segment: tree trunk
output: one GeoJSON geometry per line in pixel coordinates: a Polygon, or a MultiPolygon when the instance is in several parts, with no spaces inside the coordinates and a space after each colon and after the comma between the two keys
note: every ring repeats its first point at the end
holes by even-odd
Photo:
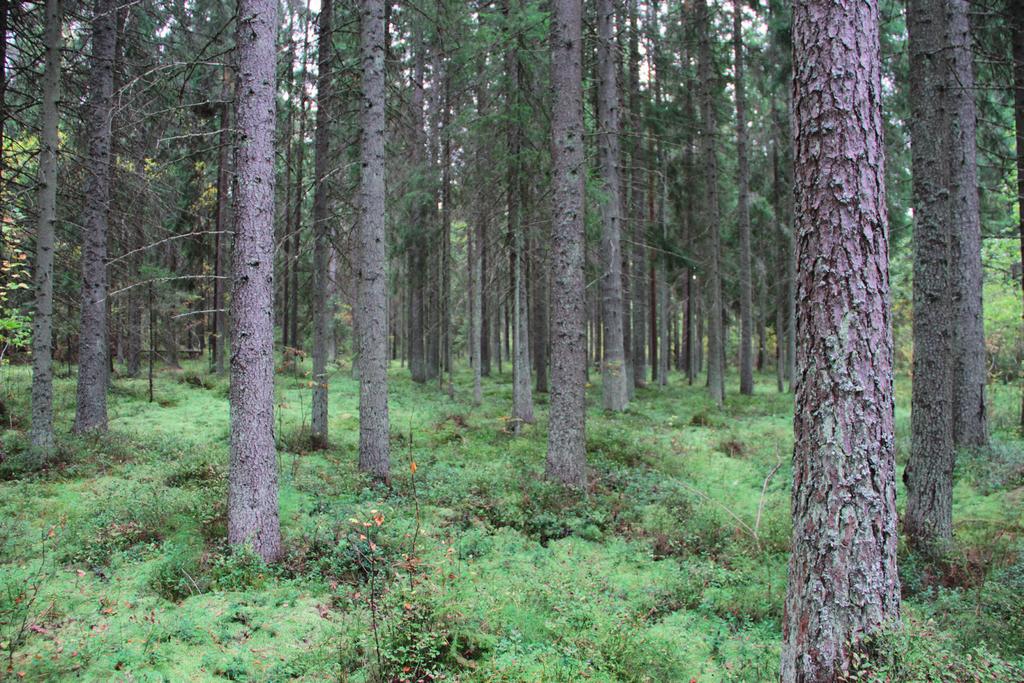
{"type": "MultiPolygon", "coordinates": [[[[1014,99],[1016,142],[1016,159],[1019,223],[1019,232],[1022,266],[1024,266],[1024,0],[1013,0],[1011,6],[1014,10],[1012,24],[1014,99]]],[[[1024,390],[1022,390],[1021,418],[1020,419],[1021,429],[1024,430],[1024,390]]],[[[1021,277],[1022,293],[1024,295],[1024,267],[1022,267],[1021,277]]]]}
{"type": "Polygon", "coordinates": [[[629,202],[632,227],[632,317],[632,357],[633,383],[636,388],[646,386],[647,369],[648,299],[646,293],[648,288],[647,223],[645,219],[645,195],[644,191],[645,173],[642,137],[643,115],[640,101],[638,0],[628,0],[627,4],[629,16],[629,106],[632,143],[629,202]]]}
{"type": "Polygon", "coordinates": [[[116,3],[112,0],[96,0],[92,28],[92,53],[90,58],[89,101],[86,117],[88,136],[88,152],[86,168],[82,256],[82,299],[79,341],[79,370],[77,390],[77,403],[74,432],[107,431],[106,393],[108,380],[107,307],[107,276],[106,272],[110,174],[111,125],[113,86],[113,70],[117,47],[116,18],[116,3]]]}
{"type": "Polygon", "coordinates": [[[306,110],[308,102],[306,85],[308,57],[308,25],[309,17],[308,12],[303,16],[302,29],[304,38],[301,56],[301,74],[298,86],[300,94],[298,141],[295,146],[295,184],[292,229],[292,262],[290,270],[291,281],[290,292],[291,300],[289,305],[290,313],[289,319],[290,327],[289,338],[293,348],[301,349],[303,345],[298,333],[299,303],[299,281],[302,221],[305,192],[304,183],[304,160],[306,121],[306,110]]]}
{"type": "Polygon", "coordinates": [[[700,29],[699,52],[699,79],[701,83],[702,117],[702,133],[706,188],[705,195],[705,220],[709,234],[707,280],[709,303],[707,313],[708,324],[707,377],[710,395],[717,406],[722,406],[724,399],[724,351],[722,322],[723,312],[721,277],[720,212],[718,192],[717,125],[715,101],[716,90],[712,50],[710,39],[713,27],[706,0],[698,0],[697,9],[700,29]]]}
{"type": "MultiPolygon", "coordinates": [[[[522,224],[521,215],[526,184],[521,166],[522,128],[519,118],[520,94],[521,89],[518,48],[518,38],[514,38],[505,55],[505,67],[508,83],[507,106],[513,117],[508,134],[509,167],[507,181],[507,197],[508,231],[511,241],[510,264],[512,271],[513,300],[512,304],[513,364],[513,404],[512,411],[513,429],[517,433],[523,423],[530,423],[534,421],[529,350],[529,340],[527,294],[524,267],[526,256],[524,237],[525,228],[522,224]]],[[[506,0],[505,12],[510,12],[509,4],[506,0]]]]}
{"type": "Polygon", "coordinates": [[[552,118],[553,182],[553,204],[555,208],[552,247],[553,299],[552,314],[552,360],[549,435],[546,472],[548,476],[569,486],[581,488],[586,484],[585,462],[585,373],[586,355],[584,326],[585,306],[583,198],[585,174],[582,95],[582,11],[581,0],[553,0],[551,77],[554,95],[552,118]]]}
{"type": "Polygon", "coordinates": [[[823,683],[838,680],[848,669],[861,639],[900,617],[900,592],[896,566],[897,532],[893,413],[892,337],[889,305],[888,238],[884,178],[884,149],[877,4],[872,0],[800,0],[793,10],[795,170],[798,247],[798,382],[794,423],[793,538],[783,625],[782,682],[823,683]]]}
{"type": "Polygon", "coordinates": [[[318,104],[315,122],[314,143],[314,173],[315,183],[313,203],[313,274],[312,309],[313,324],[311,436],[314,447],[326,447],[329,438],[328,417],[329,395],[329,376],[327,370],[327,360],[330,331],[331,313],[328,306],[330,284],[328,280],[328,265],[332,231],[329,224],[327,176],[330,163],[330,135],[327,103],[332,96],[332,41],[333,37],[332,18],[333,7],[332,0],[322,0],[319,17],[317,94],[318,104]]]}
{"type": "Polygon", "coordinates": [[[235,115],[236,128],[243,137],[235,149],[235,230],[233,266],[230,410],[231,452],[229,474],[228,539],[231,544],[251,544],[254,551],[267,561],[276,560],[281,551],[278,504],[277,468],[274,437],[273,267],[274,248],[274,184],[275,70],[277,7],[275,0],[239,0],[236,40],[238,60],[238,82],[235,115]]]}
{"type": "Polygon", "coordinates": [[[623,342],[622,261],[620,213],[620,159],[618,67],[615,54],[614,31],[614,0],[598,0],[598,116],[600,165],[603,184],[604,200],[601,205],[602,228],[601,247],[601,316],[603,332],[602,383],[602,403],[605,410],[623,411],[628,403],[627,383],[633,379],[626,376],[623,342]]]}
{"type": "Polygon", "coordinates": [[[61,76],[62,20],[59,0],[45,0],[45,68],[42,85],[42,108],[40,126],[39,181],[37,236],[35,271],[35,313],[33,319],[33,349],[31,443],[37,457],[44,462],[52,455],[54,447],[52,392],[53,272],[57,193],[58,103],[61,76]]]}
{"type": "Polygon", "coordinates": [[[224,301],[222,279],[225,273],[223,257],[227,240],[225,232],[229,223],[229,199],[231,136],[231,111],[228,99],[234,96],[227,83],[229,71],[225,70],[225,82],[223,90],[225,102],[221,106],[220,129],[218,159],[216,226],[214,264],[215,269],[211,342],[214,373],[220,374],[224,373],[225,331],[225,317],[223,311],[224,301]]]}
{"type": "Polygon", "coordinates": [[[389,478],[389,431],[387,371],[387,297],[385,219],[385,145],[384,0],[361,0],[361,37],[363,105],[361,109],[361,167],[359,219],[359,285],[360,443],[359,468],[384,481],[389,478]]]}
{"type": "Polygon", "coordinates": [[[949,160],[949,195],[952,236],[950,247],[953,260],[950,283],[956,320],[953,330],[953,439],[957,446],[982,446],[988,443],[985,389],[987,378],[987,368],[982,299],[981,229],[976,156],[976,120],[971,38],[968,16],[969,0],[950,0],[941,5],[940,15],[948,21],[948,42],[943,45],[947,66],[946,111],[950,118],[945,128],[949,135],[945,151],[949,160]]]}
{"type": "Polygon", "coordinates": [[[752,342],[752,289],[751,258],[751,231],[749,209],[749,172],[747,150],[746,109],[744,74],[744,48],[742,30],[742,3],[735,3],[733,19],[734,77],[735,89],[737,177],[737,214],[740,249],[740,315],[741,323],[739,360],[740,378],[740,394],[753,395],[752,342]]]}
{"type": "Polygon", "coordinates": [[[951,160],[945,147],[952,142],[947,125],[952,122],[947,89],[958,87],[949,79],[947,55],[952,44],[946,12],[959,3],[942,0],[910,0],[907,12],[910,58],[910,88],[914,207],[913,340],[913,382],[911,428],[911,454],[903,476],[907,487],[907,507],[903,522],[910,543],[921,551],[938,551],[952,538],[952,491],[955,456],[953,433],[952,341],[956,322],[952,304],[951,237],[956,227],[950,223],[951,160]]]}
{"type": "MultiPolygon", "coordinates": [[[[412,381],[424,384],[428,380],[424,325],[426,278],[425,232],[426,226],[426,209],[423,201],[414,201],[411,210],[411,232],[408,248],[409,292],[409,364],[412,381]]],[[[411,142],[413,149],[410,160],[417,173],[424,174],[425,152],[423,109],[424,101],[423,83],[424,71],[422,48],[416,54],[410,101],[412,127],[411,142]]]]}

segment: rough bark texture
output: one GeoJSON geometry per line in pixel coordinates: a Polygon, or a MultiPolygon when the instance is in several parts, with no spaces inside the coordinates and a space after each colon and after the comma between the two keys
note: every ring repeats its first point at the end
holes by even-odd
{"type": "Polygon", "coordinates": [[[254,551],[269,562],[281,555],[276,455],[273,429],[274,407],[273,302],[274,208],[275,43],[277,20],[276,0],[239,0],[236,38],[238,65],[235,119],[239,138],[235,150],[236,190],[231,313],[230,408],[231,451],[229,473],[228,536],[230,544],[251,543],[254,551]]]}
{"type": "Polygon", "coordinates": [[[950,85],[947,60],[950,38],[946,0],[910,0],[907,12],[911,71],[910,86],[914,221],[913,334],[914,339],[911,455],[903,476],[907,487],[907,507],[903,522],[909,541],[920,550],[929,550],[950,539],[952,534],[952,480],[955,457],[953,430],[952,339],[956,322],[952,302],[950,186],[947,124],[951,122],[947,92],[950,85]]]}
{"type": "Polygon", "coordinates": [[[572,487],[582,487],[586,484],[585,465],[585,375],[586,371],[583,197],[584,152],[582,99],[581,20],[581,0],[554,0],[552,23],[552,61],[551,74],[554,96],[552,119],[553,183],[554,220],[552,246],[552,353],[549,437],[546,468],[548,476],[572,487]]]}
{"type": "Polygon", "coordinates": [[[645,386],[647,373],[648,298],[646,294],[648,283],[648,262],[646,245],[647,235],[647,222],[645,218],[645,173],[641,126],[642,116],[640,97],[640,65],[638,11],[638,0],[628,0],[626,4],[629,16],[629,52],[628,56],[629,88],[628,92],[631,145],[628,200],[630,213],[632,242],[632,262],[631,266],[632,284],[632,325],[631,364],[634,388],[645,386]]]}
{"type": "Polygon", "coordinates": [[[599,0],[597,8],[598,23],[598,113],[600,166],[604,197],[601,207],[602,226],[601,249],[601,317],[603,330],[602,387],[603,407],[607,410],[622,411],[628,403],[627,381],[623,345],[622,266],[619,167],[620,161],[618,67],[615,56],[614,29],[614,4],[612,0],[599,0]]]}
{"type": "Polygon", "coordinates": [[[113,69],[117,46],[116,23],[116,3],[112,0],[96,0],[93,19],[89,85],[89,100],[86,117],[88,136],[88,157],[86,162],[85,201],[83,212],[82,279],[81,320],[79,338],[79,369],[77,389],[77,404],[74,428],[75,433],[107,429],[106,392],[109,374],[107,340],[107,280],[106,271],[108,218],[110,187],[110,163],[113,69]]]}
{"type": "Polygon", "coordinates": [[[332,96],[332,0],[322,0],[319,18],[317,96],[318,104],[315,122],[314,143],[314,171],[315,183],[313,205],[313,273],[312,310],[313,322],[311,435],[314,447],[325,447],[328,442],[329,375],[327,369],[327,358],[331,335],[331,312],[328,306],[329,283],[328,274],[331,229],[328,220],[328,197],[326,180],[329,168],[330,142],[329,120],[327,103],[332,96]]]}
{"type": "Polygon", "coordinates": [[[697,7],[700,34],[699,49],[699,78],[701,85],[703,159],[705,183],[705,220],[709,236],[707,260],[707,305],[708,332],[707,380],[711,399],[720,407],[724,402],[724,383],[723,310],[721,280],[720,213],[718,189],[717,128],[713,56],[710,40],[713,27],[706,0],[698,0],[697,7]]]}
{"type": "Polygon", "coordinates": [[[739,352],[740,394],[752,395],[754,386],[752,362],[752,285],[751,262],[751,231],[749,209],[749,172],[747,150],[746,110],[744,62],[744,47],[742,31],[742,3],[736,2],[734,6],[733,27],[734,69],[736,121],[737,189],[737,219],[739,232],[740,264],[740,348],[739,352]]]}
{"type": "Polygon", "coordinates": [[[896,564],[897,532],[893,419],[892,336],[889,306],[888,231],[885,198],[878,18],[875,0],[799,0],[793,11],[795,175],[798,243],[798,381],[794,427],[793,536],[784,619],[781,680],[785,682],[833,682],[848,669],[853,648],[862,637],[899,617],[900,595],[896,564]]]}
{"type": "Polygon", "coordinates": [[[361,111],[361,166],[359,224],[359,291],[360,438],[359,467],[376,477],[385,480],[389,477],[389,421],[387,399],[387,316],[385,214],[385,163],[384,0],[363,0],[361,4],[361,44],[363,101],[361,111]]]}
{"type": "Polygon", "coordinates": [[[33,320],[33,353],[31,443],[39,458],[46,460],[51,455],[54,445],[52,393],[53,270],[57,191],[58,112],[57,107],[60,86],[61,52],[61,10],[59,0],[45,0],[45,67],[42,85],[42,102],[39,163],[39,213],[37,225],[35,272],[35,308],[33,320]]]}
{"type": "Polygon", "coordinates": [[[945,127],[948,136],[945,150],[949,157],[949,193],[953,265],[951,273],[951,287],[956,318],[953,333],[953,439],[956,446],[981,446],[988,442],[985,392],[987,364],[983,322],[982,293],[981,230],[976,157],[976,120],[971,38],[968,18],[969,0],[949,0],[940,5],[943,19],[947,22],[948,41],[941,56],[947,61],[947,112],[949,120],[945,127]]]}

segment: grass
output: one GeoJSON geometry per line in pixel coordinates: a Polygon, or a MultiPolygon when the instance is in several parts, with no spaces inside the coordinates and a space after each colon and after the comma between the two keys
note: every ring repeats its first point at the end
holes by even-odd
{"type": "MultiPolygon", "coordinates": [[[[25,463],[29,369],[5,368],[0,386],[6,410],[0,489],[0,653],[10,674],[30,680],[179,680],[762,681],[776,679],[788,547],[792,395],[775,393],[773,377],[760,377],[755,397],[730,393],[722,410],[674,374],[668,387],[641,389],[627,413],[612,415],[601,411],[598,377],[588,391],[588,453],[591,487],[584,497],[566,493],[543,479],[547,396],[537,396],[538,421],[513,438],[505,429],[512,395],[509,374],[484,379],[484,405],[472,408],[470,376],[460,368],[454,401],[433,385],[416,386],[397,365],[391,371],[392,488],[377,486],[357,472],[358,385],[344,367],[331,376],[330,449],[308,451],[309,367],[278,375],[276,415],[285,559],[274,567],[224,545],[228,414],[226,379],[209,375],[199,360],[179,372],[159,371],[152,404],[144,381],[115,377],[109,397],[110,435],[84,438],[70,436],[74,381],[60,378],[55,386],[60,446],[59,461],[38,472],[25,463]]],[[[1019,680],[1024,648],[1024,572],[1020,536],[1024,523],[1024,457],[1016,428],[1017,389],[991,387],[994,445],[990,451],[961,455],[955,498],[957,546],[943,562],[930,564],[901,551],[906,626],[864,649],[861,680],[1019,680]]],[[[897,381],[897,444],[902,465],[909,446],[909,381],[897,381]]]]}

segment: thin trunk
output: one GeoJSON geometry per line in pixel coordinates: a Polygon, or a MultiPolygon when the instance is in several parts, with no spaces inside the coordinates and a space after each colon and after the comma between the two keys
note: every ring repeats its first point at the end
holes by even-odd
{"type": "Polygon", "coordinates": [[[754,385],[752,363],[752,284],[751,261],[751,231],[749,209],[749,172],[747,152],[746,109],[744,74],[744,47],[742,31],[742,2],[734,4],[733,27],[734,69],[734,85],[736,116],[736,143],[738,202],[737,207],[740,250],[740,314],[741,322],[740,345],[740,394],[752,395],[754,385]]]}
{"type": "Polygon", "coordinates": [[[228,541],[233,544],[251,544],[254,551],[267,561],[275,560],[281,553],[276,456],[274,438],[273,272],[274,240],[274,192],[275,52],[277,9],[276,0],[239,0],[236,40],[238,60],[238,83],[235,107],[235,125],[246,143],[235,147],[235,230],[233,268],[230,410],[231,432],[228,505],[228,541]]]}
{"type": "MultiPolygon", "coordinates": [[[[37,457],[44,462],[52,455],[54,447],[52,391],[53,278],[54,242],[56,218],[57,186],[58,116],[58,104],[61,74],[62,23],[60,0],[45,0],[45,68],[42,85],[42,106],[40,130],[38,217],[35,270],[35,310],[33,320],[33,352],[31,443],[37,457]]],[[[6,28],[1,39],[6,42],[6,28]]]]}
{"type": "MultiPolygon", "coordinates": [[[[510,266],[512,270],[513,366],[513,403],[512,410],[513,430],[518,433],[522,423],[530,423],[534,421],[529,350],[529,337],[525,264],[526,254],[522,216],[526,185],[520,157],[523,135],[519,115],[521,83],[517,42],[515,38],[505,55],[505,68],[508,81],[507,106],[513,118],[508,133],[509,166],[506,189],[507,196],[508,232],[511,241],[510,266]]],[[[506,14],[510,11],[507,1],[505,7],[506,14]]]]}
{"type": "Polygon", "coordinates": [[[798,382],[794,426],[793,535],[783,628],[782,683],[823,683],[843,679],[863,638],[900,618],[900,591],[896,565],[897,527],[894,445],[893,348],[889,302],[888,250],[877,4],[872,0],[803,0],[793,5],[795,170],[799,243],[798,382]],[[849,197],[859,198],[850,211],[849,197]]]}
{"type": "Polygon", "coordinates": [[[332,98],[332,0],[322,0],[319,17],[317,94],[318,104],[315,122],[314,147],[313,249],[313,274],[312,309],[313,323],[311,436],[314,447],[323,448],[328,442],[329,376],[327,370],[331,315],[328,304],[330,284],[328,278],[328,264],[332,229],[329,223],[327,176],[330,163],[330,134],[327,102],[332,98]]]}
{"type": "MultiPolygon", "coordinates": [[[[408,247],[409,333],[409,366],[412,380],[417,383],[424,383],[428,380],[426,350],[424,345],[425,333],[425,323],[424,319],[426,280],[425,232],[427,216],[425,203],[419,200],[411,206],[411,234],[408,247]]],[[[425,69],[421,48],[416,53],[410,102],[412,127],[411,142],[413,149],[410,160],[416,172],[420,174],[425,172],[424,116],[423,111],[424,99],[423,82],[425,69]]]]}
{"type": "Polygon", "coordinates": [[[633,295],[632,304],[632,357],[633,383],[635,387],[645,387],[647,374],[648,298],[645,294],[648,288],[647,221],[645,215],[645,161],[643,153],[643,121],[640,97],[640,65],[638,11],[638,0],[628,0],[627,4],[629,16],[629,96],[630,128],[632,143],[630,174],[630,214],[631,218],[633,295]]]}
{"type": "Polygon", "coordinates": [[[107,431],[106,393],[109,373],[107,339],[107,276],[106,272],[110,174],[111,128],[114,64],[117,49],[116,14],[117,6],[115,0],[96,0],[92,28],[92,53],[90,59],[89,100],[86,117],[88,136],[88,150],[84,193],[82,262],[82,299],[79,341],[79,370],[77,390],[77,403],[74,432],[107,431]]]}
{"type": "Polygon", "coordinates": [[[295,184],[292,229],[292,255],[290,296],[290,329],[289,336],[292,347],[300,350],[303,346],[298,333],[299,303],[299,281],[302,221],[305,194],[304,179],[304,156],[308,98],[306,85],[308,57],[308,34],[309,9],[308,4],[302,22],[303,32],[303,47],[301,55],[301,75],[298,85],[300,93],[299,120],[299,129],[295,155],[295,184]]]}
{"type": "Polygon", "coordinates": [[[720,211],[718,193],[717,124],[715,100],[716,90],[712,50],[710,40],[713,28],[706,0],[698,0],[697,7],[700,29],[699,54],[699,79],[701,83],[702,117],[702,132],[706,190],[705,222],[709,233],[707,279],[709,302],[707,313],[708,331],[707,379],[711,398],[720,407],[724,402],[724,378],[723,312],[721,276],[720,211]]]}
{"type": "Polygon", "coordinates": [[[360,436],[359,467],[379,479],[386,480],[390,477],[387,366],[387,298],[385,216],[385,141],[384,0],[361,0],[361,16],[362,89],[363,103],[361,110],[361,166],[359,220],[359,294],[360,436]]]}
{"type": "Polygon", "coordinates": [[[614,0],[598,0],[598,117],[601,175],[605,199],[601,205],[602,227],[601,250],[601,279],[602,365],[602,403],[606,410],[623,411],[629,400],[627,384],[632,379],[626,376],[623,343],[622,260],[620,214],[621,200],[619,193],[621,183],[619,178],[620,158],[618,65],[616,59],[614,37],[614,0]]]}
{"type": "MultiPolygon", "coordinates": [[[[1013,10],[1013,66],[1016,145],[1016,159],[1019,223],[1019,233],[1021,257],[1024,265],[1024,0],[1014,0],[1012,4],[1013,10]]],[[[1024,386],[1022,386],[1020,426],[1024,432],[1024,386]]],[[[1024,295],[1024,267],[1022,267],[1021,276],[1022,295],[1024,295]]]]}
{"type": "Polygon", "coordinates": [[[584,335],[585,311],[583,196],[585,167],[583,129],[582,82],[582,0],[553,0],[551,77],[554,95],[552,115],[553,203],[555,210],[552,245],[553,300],[550,423],[546,470],[548,476],[571,487],[582,488],[586,485],[585,422],[585,394],[586,352],[584,335]]]}

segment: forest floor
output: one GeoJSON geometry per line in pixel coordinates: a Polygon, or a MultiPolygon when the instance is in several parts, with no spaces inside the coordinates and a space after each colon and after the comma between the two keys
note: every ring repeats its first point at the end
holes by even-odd
{"type": "MultiPolygon", "coordinates": [[[[308,450],[309,368],[277,374],[277,404],[281,519],[288,556],[273,567],[224,546],[228,425],[227,379],[212,377],[198,360],[181,371],[158,370],[153,403],[148,400],[146,379],[115,378],[109,395],[110,435],[80,438],[68,435],[74,402],[74,379],[57,379],[55,406],[59,419],[61,462],[39,472],[25,468],[29,368],[0,369],[5,407],[0,490],[0,669],[25,680],[241,681],[320,680],[579,681],[776,681],[790,525],[792,395],[776,393],[773,376],[759,376],[756,396],[739,397],[733,376],[724,410],[713,409],[702,386],[689,387],[674,373],[667,388],[641,388],[627,413],[602,413],[598,377],[588,391],[588,452],[591,486],[586,496],[571,495],[544,481],[547,395],[536,395],[538,421],[517,437],[507,433],[511,374],[484,379],[484,405],[471,407],[468,371],[457,372],[455,401],[433,384],[416,387],[396,364],[391,372],[392,487],[374,485],[356,470],[358,386],[344,367],[331,376],[330,450],[308,450]]],[[[1016,434],[1017,388],[991,387],[994,446],[981,453],[961,454],[955,491],[956,546],[944,562],[927,564],[900,549],[905,625],[865,649],[859,680],[1024,680],[1024,602],[1024,444],[1016,434]]],[[[909,446],[909,380],[899,380],[897,399],[897,442],[901,465],[909,446]]]]}

